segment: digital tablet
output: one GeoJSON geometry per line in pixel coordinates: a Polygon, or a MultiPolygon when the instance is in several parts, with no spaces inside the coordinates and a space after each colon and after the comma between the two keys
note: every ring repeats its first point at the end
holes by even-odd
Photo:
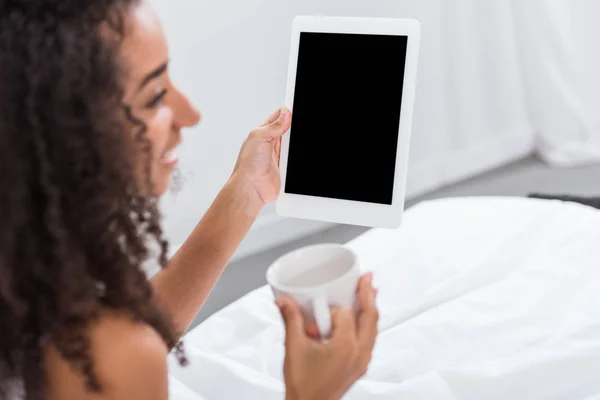
{"type": "Polygon", "coordinates": [[[404,208],[407,172],[421,24],[415,20],[378,18],[304,17],[295,18],[293,25],[286,98],[286,104],[293,112],[291,129],[283,136],[280,161],[281,181],[281,192],[276,204],[277,213],[282,216],[372,227],[395,228],[400,225],[404,208]]]}

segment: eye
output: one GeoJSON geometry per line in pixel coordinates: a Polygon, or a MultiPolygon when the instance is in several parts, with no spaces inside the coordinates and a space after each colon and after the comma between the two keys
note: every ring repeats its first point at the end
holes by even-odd
{"type": "Polygon", "coordinates": [[[146,104],[146,108],[150,108],[149,109],[157,107],[162,104],[162,102],[167,93],[167,89],[163,89],[161,92],[150,101],[146,104]]]}

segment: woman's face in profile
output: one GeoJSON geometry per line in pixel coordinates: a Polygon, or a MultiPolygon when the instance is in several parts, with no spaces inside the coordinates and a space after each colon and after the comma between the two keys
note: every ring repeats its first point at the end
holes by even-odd
{"type": "MultiPolygon", "coordinates": [[[[154,195],[162,195],[169,187],[171,177],[178,163],[176,148],[182,140],[181,129],[196,125],[200,120],[200,113],[179,90],[171,82],[168,72],[168,48],[165,36],[158,17],[147,1],[143,0],[138,4],[130,9],[126,23],[126,35],[122,44],[122,54],[127,72],[124,101],[130,108],[134,118],[144,123],[147,130],[146,135],[152,146],[150,165],[150,176],[154,195]]],[[[144,165],[139,166],[138,171],[141,177],[145,177],[147,159],[142,158],[144,165]]]]}

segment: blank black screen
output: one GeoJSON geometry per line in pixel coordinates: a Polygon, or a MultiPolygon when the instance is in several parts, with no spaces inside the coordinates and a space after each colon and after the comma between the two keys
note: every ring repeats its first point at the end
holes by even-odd
{"type": "Polygon", "coordinates": [[[286,193],[391,205],[393,195],[398,136],[407,49],[407,36],[313,33],[301,33],[293,109],[293,114],[285,189],[286,193]]]}

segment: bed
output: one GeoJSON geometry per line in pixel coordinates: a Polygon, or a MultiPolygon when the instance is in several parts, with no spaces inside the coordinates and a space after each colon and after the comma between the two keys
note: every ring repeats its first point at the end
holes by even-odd
{"type": "MultiPolygon", "coordinates": [[[[425,202],[409,210],[399,230],[373,230],[347,244],[358,253],[362,269],[375,272],[375,284],[379,287],[380,333],[368,374],[348,394],[346,399],[443,400],[573,399],[600,400],[600,211],[581,205],[549,200],[513,198],[462,198],[425,202]]],[[[181,369],[172,361],[170,378],[172,398],[178,400],[219,399],[282,400],[284,391],[281,369],[284,354],[282,325],[269,288],[263,286],[214,315],[186,336],[186,346],[192,365],[181,369]]]]}

